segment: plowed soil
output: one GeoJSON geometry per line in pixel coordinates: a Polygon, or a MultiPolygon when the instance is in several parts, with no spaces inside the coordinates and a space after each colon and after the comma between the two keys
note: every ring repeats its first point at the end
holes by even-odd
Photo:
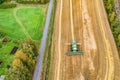
{"type": "Polygon", "coordinates": [[[103,0],[57,0],[57,5],[56,12],[54,29],[53,42],[53,53],[54,55],[52,63],[52,73],[51,80],[120,80],[120,64],[119,60],[118,53],[114,40],[107,18],[106,13],[104,7],[103,0]],[[65,53],[69,51],[70,51],[70,45],[66,45],[67,43],[71,43],[72,40],[75,40],[79,43],[81,43],[80,47],[79,45],[79,50],[81,50],[85,53],[82,55],[73,55],[69,56],[65,53]]]}

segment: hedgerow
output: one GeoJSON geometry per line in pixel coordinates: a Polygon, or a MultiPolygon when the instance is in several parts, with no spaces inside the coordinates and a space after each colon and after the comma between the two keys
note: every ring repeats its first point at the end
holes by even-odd
{"type": "Polygon", "coordinates": [[[18,5],[15,4],[1,4],[0,7],[0,9],[3,9],[14,8],[18,5]]]}

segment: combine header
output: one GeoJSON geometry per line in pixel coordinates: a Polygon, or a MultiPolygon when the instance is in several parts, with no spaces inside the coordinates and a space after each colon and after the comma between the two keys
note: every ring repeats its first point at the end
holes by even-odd
{"type": "Polygon", "coordinates": [[[70,45],[71,45],[71,51],[70,51],[65,54],[70,55],[79,55],[83,54],[83,51],[79,51],[78,48],[79,43],[77,43],[74,39],[70,45]]]}

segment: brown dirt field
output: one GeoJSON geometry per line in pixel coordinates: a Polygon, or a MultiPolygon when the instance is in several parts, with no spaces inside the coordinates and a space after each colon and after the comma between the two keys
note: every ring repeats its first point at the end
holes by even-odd
{"type": "Polygon", "coordinates": [[[52,75],[50,80],[120,80],[120,64],[119,60],[118,53],[113,36],[109,26],[106,14],[102,0],[57,0],[57,4],[55,20],[54,31],[53,39],[54,53],[53,52],[54,55],[52,63],[52,75]],[[81,46],[79,46],[79,50],[80,49],[85,53],[82,55],[74,55],[70,56],[66,55],[66,52],[70,50],[70,46],[66,45],[66,43],[72,43],[70,42],[74,39],[79,43],[81,43],[81,46]]]}

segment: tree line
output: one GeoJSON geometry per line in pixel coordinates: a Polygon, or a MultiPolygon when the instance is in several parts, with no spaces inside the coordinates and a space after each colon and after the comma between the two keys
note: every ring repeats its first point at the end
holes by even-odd
{"type": "MultiPolygon", "coordinates": [[[[29,3],[33,4],[31,3],[35,4],[33,3],[39,3],[44,4],[50,1],[48,0],[15,0],[16,2],[28,4],[26,3],[30,4],[29,3]]],[[[2,2],[8,2],[12,0],[0,0],[0,4],[4,3],[2,2]]]]}
{"type": "Polygon", "coordinates": [[[27,3],[25,4],[30,3],[39,3],[44,4],[50,1],[48,0],[16,0],[17,2],[22,3],[27,3]]]}

